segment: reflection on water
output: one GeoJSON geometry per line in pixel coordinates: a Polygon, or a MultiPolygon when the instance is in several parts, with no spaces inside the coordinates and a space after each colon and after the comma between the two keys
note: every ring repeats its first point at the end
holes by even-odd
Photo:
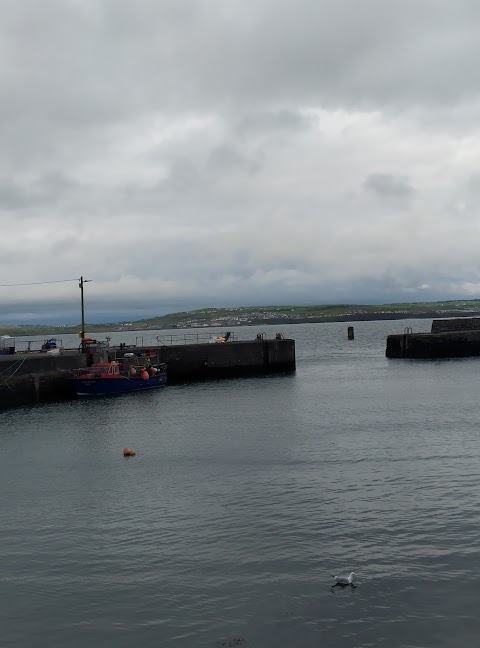
{"type": "MultiPolygon", "coordinates": [[[[112,398],[47,405],[1,412],[0,454],[2,646],[207,646],[272,647],[311,646],[429,646],[476,645],[480,495],[477,390],[478,359],[428,362],[385,360],[385,337],[411,322],[355,323],[355,341],[347,341],[347,324],[289,326],[283,330],[297,340],[297,371],[295,375],[210,382],[112,398]],[[332,588],[331,574],[355,571],[357,588],[332,588]],[[137,457],[123,458],[124,446],[135,448],[137,457]]],[[[429,328],[430,321],[413,322],[414,331],[429,328]]],[[[237,329],[245,337],[254,337],[256,330],[237,329]]]]}

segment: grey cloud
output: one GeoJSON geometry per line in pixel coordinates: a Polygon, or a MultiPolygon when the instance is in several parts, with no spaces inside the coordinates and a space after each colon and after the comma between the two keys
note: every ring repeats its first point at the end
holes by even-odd
{"type": "Polygon", "coordinates": [[[350,0],[308,0],[283,4],[273,1],[219,3],[214,10],[208,0],[139,0],[134,11],[130,0],[72,2],[26,0],[21,3],[10,2],[3,8],[0,29],[4,61],[9,71],[0,84],[0,146],[20,170],[56,157],[67,164],[87,156],[97,147],[107,146],[110,127],[153,114],[176,115],[182,112],[220,112],[236,128],[246,132],[304,128],[305,124],[297,106],[410,109],[423,105],[454,106],[477,92],[477,72],[473,62],[480,57],[480,43],[473,25],[480,16],[480,5],[472,0],[451,3],[446,0],[402,1],[367,0],[353,7],[350,0]]]}
{"type": "Polygon", "coordinates": [[[201,173],[196,164],[184,157],[179,157],[170,160],[169,174],[167,178],[159,183],[159,187],[175,192],[189,193],[201,185],[201,173]]]}
{"type": "Polygon", "coordinates": [[[475,173],[468,178],[467,185],[467,190],[477,198],[480,198],[480,173],[475,173]]]}
{"type": "Polygon", "coordinates": [[[0,179],[0,210],[14,210],[28,206],[33,201],[29,193],[29,192],[15,182],[7,178],[0,179]]]}
{"type": "Polygon", "coordinates": [[[242,194],[242,187],[237,184],[242,178],[247,180],[260,172],[265,166],[262,151],[242,151],[241,145],[230,143],[224,143],[204,151],[201,156],[167,155],[162,158],[157,152],[152,157],[157,165],[161,165],[166,169],[164,177],[143,186],[133,182],[118,187],[115,207],[119,212],[138,211],[161,213],[163,223],[174,221],[180,226],[179,217],[186,225],[199,219],[199,207],[208,213],[208,221],[223,220],[224,216],[217,216],[217,212],[231,211],[235,204],[247,206],[251,199],[242,194]]]}
{"type": "MultiPolygon", "coordinates": [[[[69,276],[88,272],[96,282],[89,292],[90,306],[135,304],[139,310],[164,308],[166,304],[247,303],[270,301],[351,299],[363,293],[389,301],[407,287],[427,283],[440,291],[434,275],[440,258],[450,274],[440,281],[444,291],[461,290],[462,277],[471,276],[480,240],[473,221],[445,209],[445,205],[477,201],[476,160],[480,159],[476,61],[480,52],[477,30],[480,6],[476,0],[362,0],[301,0],[283,3],[273,0],[215,2],[204,0],[124,0],[7,0],[2,7],[0,97],[0,202],[2,229],[0,264],[4,277],[57,279],[59,268],[69,276]],[[399,234],[391,241],[392,225],[399,234]],[[429,219],[437,224],[433,234],[429,219]]],[[[35,295],[21,292],[26,303],[42,303],[35,295]]],[[[51,305],[69,302],[63,293],[51,305]]]]}
{"type": "Polygon", "coordinates": [[[390,174],[382,173],[376,173],[368,176],[365,181],[364,185],[367,190],[371,191],[376,195],[382,199],[386,199],[400,206],[405,207],[408,205],[415,192],[414,188],[404,179],[390,174]]]}
{"type": "Polygon", "coordinates": [[[174,215],[189,205],[198,207],[198,197],[204,194],[205,186],[202,171],[194,162],[182,157],[169,159],[167,176],[146,185],[141,185],[135,182],[128,182],[124,185],[117,187],[115,195],[110,197],[114,210],[120,213],[139,212],[146,214],[155,213],[161,214],[163,224],[168,223],[174,215]]]}
{"type": "Polygon", "coordinates": [[[454,4],[446,0],[390,2],[371,0],[353,6],[350,0],[310,0],[280,4],[274,1],[219,3],[214,10],[207,0],[162,1],[140,0],[133,11],[130,0],[107,0],[83,3],[27,0],[21,3],[12,3],[1,13],[7,62],[12,72],[3,86],[0,114],[5,118],[21,114],[39,117],[72,126],[112,123],[149,109],[171,111],[227,105],[241,108],[295,102],[336,106],[379,106],[392,104],[451,103],[477,92],[477,75],[474,63],[480,56],[480,44],[475,27],[480,8],[473,0],[461,0],[454,4]]]}
{"type": "MultiPolygon", "coordinates": [[[[158,71],[170,98],[189,100],[194,96],[197,102],[236,102],[241,106],[259,102],[278,103],[296,101],[329,105],[387,105],[397,101],[404,104],[431,103],[450,103],[477,92],[477,72],[473,61],[478,60],[480,51],[475,22],[480,16],[480,7],[472,0],[453,4],[446,0],[388,2],[372,0],[353,5],[350,0],[304,0],[298,3],[279,3],[274,0],[261,0],[253,4],[236,2],[224,9],[218,5],[213,16],[210,2],[180,3],[184,10],[172,15],[170,2],[153,12],[163,19],[157,39],[149,43],[159,62],[158,71]],[[172,60],[168,55],[174,38],[180,43],[180,55],[172,60]],[[165,60],[174,64],[170,73],[165,60]]],[[[130,3],[108,3],[110,13],[130,13],[130,3]]],[[[145,30],[145,15],[138,26],[145,30]]],[[[117,44],[122,52],[125,42],[117,44]]]]}
{"type": "Polygon", "coordinates": [[[231,145],[225,144],[214,149],[211,153],[207,163],[207,168],[215,173],[233,172],[238,171],[250,174],[256,173],[261,167],[261,162],[258,154],[256,158],[249,158],[241,153],[237,148],[231,145]]]}
{"type": "Polygon", "coordinates": [[[311,120],[298,111],[285,109],[281,110],[267,111],[249,114],[242,118],[237,125],[237,129],[240,134],[263,134],[273,132],[300,132],[308,129],[311,125],[311,120]]]}
{"type": "Polygon", "coordinates": [[[44,176],[28,182],[21,183],[10,178],[0,178],[0,210],[18,210],[26,208],[48,204],[54,202],[70,192],[76,185],[63,174],[58,173],[56,174],[48,174],[44,176]]]}

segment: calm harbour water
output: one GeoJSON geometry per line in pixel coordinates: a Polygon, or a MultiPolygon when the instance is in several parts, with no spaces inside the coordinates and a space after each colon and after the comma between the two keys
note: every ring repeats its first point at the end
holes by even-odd
{"type": "MultiPolygon", "coordinates": [[[[297,372],[293,375],[222,381],[171,387],[147,393],[22,408],[0,413],[0,555],[1,647],[202,647],[235,646],[255,648],[478,645],[480,578],[480,436],[478,394],[479,359],[422,362],[385,359],[385,336],[411,325],[415,331],[428,330],[432,320],[354,323],[356,341],[347,341],[347,323],[284,326],[283,334],[296,339],[297,372]],[[330,573],[356,571],[358,588],[332,591],[330,573]],[[124,459],[121,451],[127,444],[137,450],[137,457],[124,459]]],[[[234,329],[240,338],[254,338],[257,328],[234,329]]],[[[271,334],[280,327],[262,327],[271,334]]]]}

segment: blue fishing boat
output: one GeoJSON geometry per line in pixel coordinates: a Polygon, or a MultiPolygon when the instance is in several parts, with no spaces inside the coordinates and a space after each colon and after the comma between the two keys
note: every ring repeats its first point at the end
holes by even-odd
{"type": "Polygon", "coordinates": [[[73,377],[69,378],[73,388],[78,396],[101,396],[126,393],[132,391],[140,391],[165,386],[167,379],[166,364],[142,366],[135,366],[127,364],[122,364],[116,361],[95,363],[87,369],[78,369],[73,372],[73,377]]]}

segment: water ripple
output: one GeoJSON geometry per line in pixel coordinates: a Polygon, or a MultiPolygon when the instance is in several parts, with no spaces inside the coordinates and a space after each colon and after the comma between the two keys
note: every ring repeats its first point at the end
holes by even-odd
{"type": "Polygon", "coordinates": [[[475,391],[478,362],[424,363],[390,363],[383,358],[385,323],[358,323],[355,344],[346,347],[341,326],[294,326],[299,362],[296,376],[207,383],[166,389],[162,394],[28,408],[5,413],[0,460],[1,545],[2,646],[142,646],[209,647],[272,648],[334,646],[435,646],[476,645],[480,507],[479,444],[475,391]],[[331,591],[331,572],[354,569],[358,576],[358,588],[331,591]],[[120,452],[128,444],[139,452],[133,460],[125,460],[120,452]]]}

